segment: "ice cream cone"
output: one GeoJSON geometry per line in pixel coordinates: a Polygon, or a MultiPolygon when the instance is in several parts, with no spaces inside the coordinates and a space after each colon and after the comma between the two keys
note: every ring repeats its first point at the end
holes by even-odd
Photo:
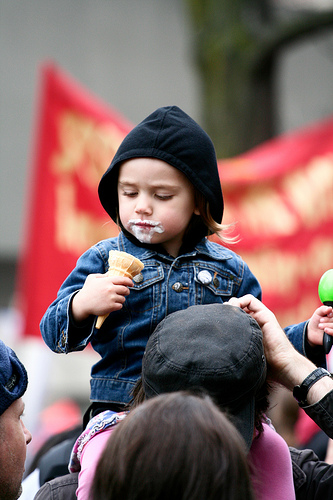
{"type": "MultiPolygon", "coordinates": [[[[138,259],[130,254],[121,251],[111,250],[109,253],[109,263],[108,276],[125,276],[133,279],[133,277],[140,273],[144,266],[142,262],[138,259]]],[[[96,323],[96,328],[100,329],[105,320],[108,316],[108,314],[102,316],[98,316],[96,323]]]]}

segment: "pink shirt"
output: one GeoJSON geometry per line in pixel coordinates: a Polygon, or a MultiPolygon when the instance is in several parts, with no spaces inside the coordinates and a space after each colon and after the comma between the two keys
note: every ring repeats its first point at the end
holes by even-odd
{"type": "Polygon", "coordinates": [[[252,482],[255,490],[257,500],[295,500],[295,495],[292,465],[290,452],[287,444],[283,438],[267,424],[264,424],[264,431],[259,437],[254,439],[248,457],[248,461],[250,465],[252,482]]]}
{"type": "MultiPolygon", "coordinates": [[[[288,446],[284,439],[267,424],[263,424],[265,430],[259,437],[254,439],[248,455],[248,461],[250,465],[251,473],[251,477],[255,491],[257,500],[295,500],[295,494],[293,480],[292,462],[288,446]]],[[[85,431],[86,435],[82,434],[78,440],[80,452],[75,454],[76,469],[72,466],[71,471],[80,470],[79,475],[79,485],[76,492],[78,500],[89,500],[89,494],[94,475],[99,458],[106,445],[108,439],[114,429],[114,425],[103,430],[99,424],[95,429],[93,433],[85,431]]],[[[98,418],[102,418],[102,413],[98,418]]]]}
{"type": "Polygon", "coordinates": [[[78,486],[76,493],[78,500],[89,500],[90,496],[90,490],[97,464],[101,454],[105,447],[108,439],[115,427],[110,428],[97,434],[85,445],[81,454],[81,469],[79,473],[78,486]]]}
{"type": "Polygon", "coordinates": [[[76,493],[78,500],[90,499],[90,490],[97,464],[101,454],[105,447],[108,439],[115,426],[126,417],[127,412],[118,413],[108,410],[100,413],[91,419],[84,430],[75,442],[71,455],[69,466],[70,472],[79,472],[78,487],[76,493]]]}

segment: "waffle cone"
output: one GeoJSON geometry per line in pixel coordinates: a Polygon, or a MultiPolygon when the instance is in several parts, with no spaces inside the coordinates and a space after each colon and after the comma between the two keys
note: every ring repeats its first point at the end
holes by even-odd
{"type": "MultiPolygon", "coordinates": [[[[138,259],[130,254],[121,251],[111,250],[109,253],[109,263],[108,276],[123,276],[131,278],[131,279],[135,276],[140,273],[144,266],[142,262],[138,259]]],[[[102,325],[108,316],[108,314],[102,316],[98,316],[96,323],[96,328],[99,329],[102,325]]]]}

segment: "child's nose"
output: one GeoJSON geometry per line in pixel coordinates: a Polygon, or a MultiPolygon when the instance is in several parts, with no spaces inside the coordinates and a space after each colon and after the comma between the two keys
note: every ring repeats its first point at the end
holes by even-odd
{"type": "Polygon", "coordinates": [[[146,214],[148,215],[152,213],[152,207],[148,196],[142,195],[137,198],[136,209],[135,207],[135,212],[139,214],[146,214]]]}

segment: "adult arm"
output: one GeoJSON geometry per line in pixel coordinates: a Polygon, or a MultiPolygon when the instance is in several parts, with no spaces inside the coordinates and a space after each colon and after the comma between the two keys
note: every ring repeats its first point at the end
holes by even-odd
{"type": "Polygon", "coordinates": [[[296,500],[318,500],[329,499],[333,497],[333,466],[319,460],[312,450],[297,450],[293,448],[290,448],[290,452],[292,460],[296,500]]]}
{"type": "MultiPolygon", "coordinates": [[[[317,367],[314,363],[299,353],[293,346],[286,336],[273,313],[257,299],[251,295],[247,295],[240,298],[234,298],[230,299],[229,303],[240,307],[253,317],[258,323],[262,330],[265,353],[268,365],[268,377],[272,380],[284,386],[288,389],[292,391],[295,386],[301,384],[307,376],[311,374],[317,367]]],[[[333,402],[333,382],[332,378],[328,376],[324,376],[312,385],[308,391],[306,404],[300,405],[323,430],[332,438],[333,436],[333,418],[332,414],[333,402]]]]}
{"type": "Polygon", "coordinates": [[[39,490],[35,496],[33,500],[74,500],[77,498],[75,492],[77,487],[78,479],[78,473],[71,473],[64,476],[58,477],[50,481],[45,483],[39,490]]]}

